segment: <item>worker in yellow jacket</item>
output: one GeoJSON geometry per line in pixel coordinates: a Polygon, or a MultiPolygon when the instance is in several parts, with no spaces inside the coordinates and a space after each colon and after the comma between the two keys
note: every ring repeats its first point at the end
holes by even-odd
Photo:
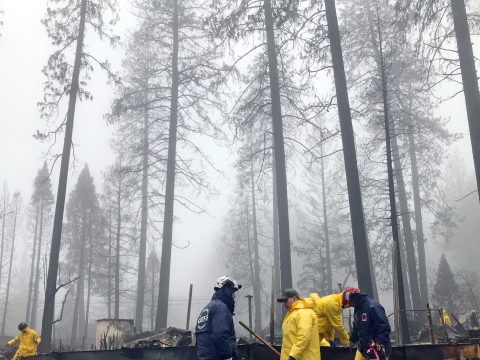
{"type": "Polygon", "coordinates": [[[316,293],[312,293],[308,296],[314,301],[315,305],[314,310],[318,319],[318,328],[320,343],[321,346],[330,346],[330,343],[334,341],[335,334],[337,334],[341,344],[345,346],[349,344],[349,333],[345,330],[342,319],[342,297],[343,293],[333,294],[327,296],[321,297],[316,293]]]}
{"type": "Polygon", "coordinates": [[[32,329],[26,323],[22,322],[18,326],[20,333],[13,339],[7,342],[9,346],[13,346],[17,343],[19,343],[19,346],[12,360],[16,360],[19,356],[24,357],[28,357],[33,356],[37,354],[37,347],[41,340],[40,336],[32,329]]]}
{"type": "Polygon", "coordinates": [[[317,327],[317,317],[313,309],[314,305],[313,300],[306,298],[300,298],[298,292],[293,289],[287,289],[283,291],[282,297],[278,298],[277,302],[282,302],[287,310],[282,326],[282,346],[280,360],[320,360],[320,348],[317,327]]]}
{"type": "Polygon", "coordinates": [[[452,325],[452,322],[449,315],[448,311],[446,309],[442,309],[441,312],[441,319],[442,325],[452,325]]]}

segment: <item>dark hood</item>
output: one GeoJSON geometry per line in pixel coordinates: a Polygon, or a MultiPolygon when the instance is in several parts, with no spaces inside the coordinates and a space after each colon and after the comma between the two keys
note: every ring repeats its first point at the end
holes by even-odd
{"type": "Polygon", "coordinates": [[[368,297],[368,295],[363,293],[352,293],[350,296],[350,300],[355,306],[360,304],[365,301],[368,297]]]}
{"type": "Polygon", "coordinates": [[[232,295],[235,291],[232,287],[228,286],[224,286],[216,291],[212,296],[212,300],[218,299],[219,300],[226,304],[232,314],[234,314],[235,302],[232,295]]]}

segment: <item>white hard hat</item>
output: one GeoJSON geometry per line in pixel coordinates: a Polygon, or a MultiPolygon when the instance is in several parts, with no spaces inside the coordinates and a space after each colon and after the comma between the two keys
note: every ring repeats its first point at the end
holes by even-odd
{"type": "Polygon", "coordinates": [[[241,289],[242,285],[238,284],[238,282],[232,278],[226,275],[225,275],[218,278],[214,287],[214,289],[215,291],[221,288],[226,285],[229,285],[237,291],[237,290],[241,289]]]}

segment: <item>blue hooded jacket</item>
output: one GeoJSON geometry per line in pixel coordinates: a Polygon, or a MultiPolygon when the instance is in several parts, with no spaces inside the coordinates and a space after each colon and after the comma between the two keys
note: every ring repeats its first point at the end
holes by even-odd
{"type": "Polygon", "coordinates": [[[222,360],[231,358],[235,360],[238,359],[235,330],[234,329],[233,317],[235,304],[232,295],[235,290],[231,287],[225,286],[215,292],[210,303],[203,309],[198,318],[195,330],[196,338],[196,352],[197,360],[222,360]]]}
{"type": "Polygon", "coordinates": [[[383,307],[378,303],[367,295],[362,293],[350,294],[350,300],[354,305],[354,318],[352,331],[350,337],[350,341],[354,343],[359,342],[358,350],[366,357],[366,353],[372,340],[378,342],[384,346],[387,358],[391,355],[392,351],[390,336],[391,329],[383,307]]]}

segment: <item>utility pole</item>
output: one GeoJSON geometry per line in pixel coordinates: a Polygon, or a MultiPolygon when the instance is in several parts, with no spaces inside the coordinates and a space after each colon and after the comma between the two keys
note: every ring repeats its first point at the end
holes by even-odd
{"type": "Polygon", "coordinates": [[[353,129],[344,66],[338,22],[335,5],[335,0],[324,0],[327,19],[328,29],[334,74],[339,117],[342,137],[343,150],[347,183],[355,258],[358,281],[361,291],[375,297],[373,281],[373,275],[371,270],[369,245],[367,239],[363,207],[359,177],[353,129]]]}
{"type": "Polygon", "coordinates": [[[193,284],[190,284],[189,291],[188,305],[187,312],[186,330],[188,331],[190,326],[190,322],[191,306],[192,300],[193,284]]]}

